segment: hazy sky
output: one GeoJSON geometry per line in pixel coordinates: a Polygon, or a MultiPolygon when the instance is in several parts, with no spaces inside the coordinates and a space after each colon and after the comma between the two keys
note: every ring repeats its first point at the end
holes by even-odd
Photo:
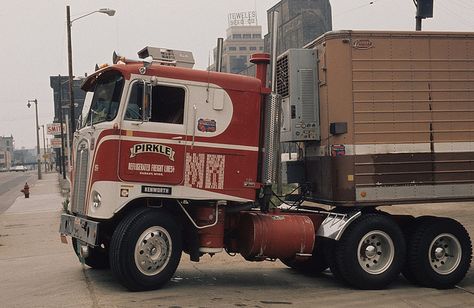
{"type": "MultiPolygon", "coordinates": [[[[53,122],[52,90],[49,84],[49,75],[67,75],[66,5],[70,5],[72,18],[105,7],[113,8],[118,12],[112,17],[96,13],[73,23],[73,65],[76,76],[93,72],[96,63],[110,63],[114,49],[124,56],[136,58],[136,52],[146,45],[193,51],[196,61],[196,68],[204,69],[208,64],[209,54],[216,42],[216,38],[225,36],[228,13],[257,9],[258,21],[266,31],[266,10],[278,2],[277,0],[118,0],[72,0],[68,1],[52,0],[0,0],[0,37],[2,41],[0,48],[0,65],[2,69],[0,99],[0,136],[14,136],[16,148],[26,147],[33,148],[36,144],[34,108],[28,109],[26,105],[28,99],[38,98],[39,119],[40,125],[53,122]]],[[[370,29],[413,30],[415,25],[414,17],[415,8],[412,0],[332,0],[333,29],[370,29]]],[[[424,30],[474,31],[474,0],[435,0],[434,18],[423,22],[424,30]]]]}

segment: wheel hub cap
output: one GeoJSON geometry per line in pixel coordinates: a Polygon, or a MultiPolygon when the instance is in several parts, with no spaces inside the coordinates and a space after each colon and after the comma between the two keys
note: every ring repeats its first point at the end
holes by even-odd
{"type": "Polygon", "coordinates": [[[366,247],[365,252],[366,258],[372,259],[373,258],[377,255],[377,251],[375,246],[371,245],[370,245],[366,247]]]}
{"type": "Polygon", "coordinates": [[[438,247],[437,247],[434,252],[434,254],[437,260],[438,259],[439,259],[445,256],[445,252],[444,248],[438,247]]]}
{"type": "Polygon", "coordinates": [[[159,226],[155,226],[147,229],[139,237],[135,246],[135,254],[134,252],[135,263],[139,271],[148,276],[152,276],[161,272],[168,262],[171,256],[172,246],[171,238],[168,232],[163,228],[159,226]]]}
{"type": "Polygon", "coordinates": [[[388,234],[379,230],[374,230],[363,236],[358,245],[358,260],[360,265],[363,270],[370,274],[374,274],[374,275],[382,273],[388,269],[392,263],[395,253],[394,243],[388,234]]]}
{"type": "Polygon", "coordinates": [[[455,271],[459,265],[461,260],[462,254],[462,250],[461,245],[457,238],[453,234],[444,233],[439,235],[432,241],[428,252],[428,256],[430,263],[432,269],[437,273],[443,275],[447,275],[455,271]]]}

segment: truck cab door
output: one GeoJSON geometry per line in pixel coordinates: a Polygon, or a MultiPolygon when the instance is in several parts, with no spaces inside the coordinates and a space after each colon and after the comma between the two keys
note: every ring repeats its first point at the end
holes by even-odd
{"type": "Polygon", "coordinates": [[[119,153],[119,177],[122,181],[176,185],[182,184],[184,175],[184,161],[186,149],[186,137],[185,114],[187,99],[187,91],[186,87],[176,84],[159,83],[142,80],[136,80],[130,83],[127,101],[123,110],[122,117],[119,153]]]}

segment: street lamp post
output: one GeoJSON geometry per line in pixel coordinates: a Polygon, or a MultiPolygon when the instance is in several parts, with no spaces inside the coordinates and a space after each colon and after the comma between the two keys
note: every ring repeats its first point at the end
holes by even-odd
{"type": "Polygon", "coordinates": [[[67,31],[68,49],[68,62],[69,84],[70,106],[70,134],[69,132],[71,143],[73,139],[73,135],[75,131],[75,108],[73,90],[73,78],[72,55],[72,49],[71,28],[73,22],[90,15],[96,13],[101,13],[106,14],[109,16],[115,16],[115,10],[106,8],[103,8],[80,16],[76,18],[71,20],[70,11],[70,6],[66,6],[67,31]]]}
{"type": "Polygon", "coordinates": [[[46,126],[42,125],[43,139],[43,154],[45,174],[47,172],[47,168],[46,155],[46,146],[45,131],[45,127],[46,126]]]}
{"type": "Polygon", "coordinates": [[[37,147],[37,158],[38,176],[38,180],[40,180],[42,179],[41,170],[40,151],[39,131],[40,129],[38,123],[38,114],[37,103],[37,99],[32,99],[34,100],[28,100],[27,107],[29,108],[31,107],[31,103],[34,102],[35,103],[36,121],[36,127],[37,147]]]}
{"type": "Polygon", "coordinates": [[[58,75],[58,90],[59,98],[58,96],[59,113],[60,121],[61,127],[60,125],[61,139],[60,160],[60,169],[64,180],[66,179],[66,175],[64,157],[64,153],[65,149],[64,144],[63,119],[62,108],[62,87],[63,83],[61,83],[61,75],[58,75]]]}

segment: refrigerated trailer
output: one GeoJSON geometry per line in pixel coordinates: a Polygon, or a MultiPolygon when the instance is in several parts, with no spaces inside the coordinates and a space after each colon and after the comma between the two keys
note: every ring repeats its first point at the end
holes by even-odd
{"type": "Polygon", "coordinates": [[[116,58],[115,64],[101,69],[86,79],[83,89],[92,93],[89,110],[74,138],[74,161],[71,207],[61,218],[60,233],[70,236],[79,259],[95,269],[109,267],[120,282],[130,290],[158,289],[173,276],[183,251],[196,263],[202,255],[220,253],[239,254],[249,261],[280,260],[288,266],[304,272],[319,273],[329,268],[337,279],[354,287],[364,289],[384,288],[402,273],[410,281],[427,287],[450,288],[463,279],[470,267],[472,248],[468,233],[460,223],[448,217],[392,215],[377,209],[381,205],[473,200],[474,154],[471,148],[474,140],[474,33],[340,31],[327,33],[301,49],[291,49],[280,56],[275,64],[276,79],[271,92],[266,80],[269,54],[254,54],[251,60],[256,66],[256,77],[195,70],[179,62],[178,51],[160,49],[152,62],[116,58]],[[283,162],[282,182],[295,184],[297,188],[290,196],[278,196],[273,190],[280,173],[280,142],[295,144],[299,147],[298,159],[283,162]],[[329,206],[323,208],[305,200],[329,206]]]}

